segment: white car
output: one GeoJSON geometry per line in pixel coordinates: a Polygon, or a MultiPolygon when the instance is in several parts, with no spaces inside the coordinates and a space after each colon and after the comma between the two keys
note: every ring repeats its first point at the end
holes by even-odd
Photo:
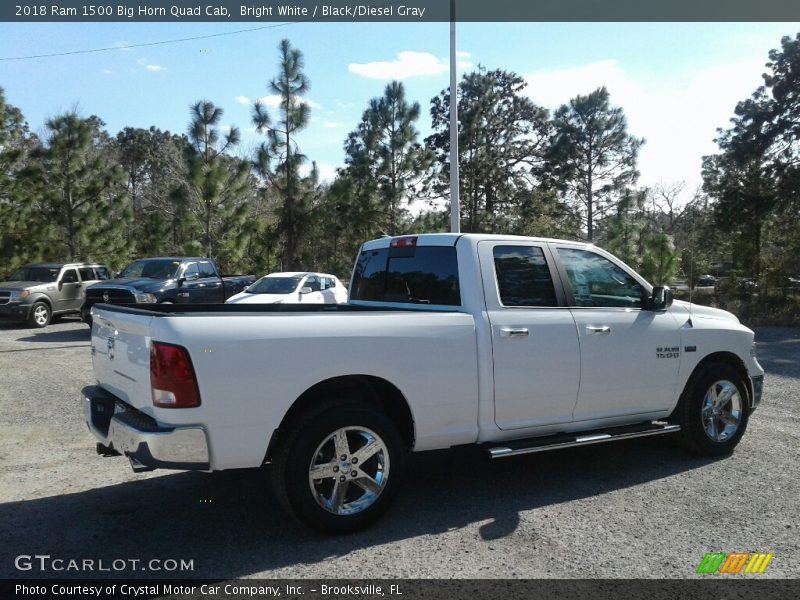
{"type": "Polygon", "coordinates": [[[267,304],[282,303],[293,304],[297,303],[324,304],[338,304],[347,302],[347,291],[339,279],[331,274],[307,272],[282,272],[273,273],[261,278],[242,292],[233,296],[225,302],[229,304],[267,304]]]}

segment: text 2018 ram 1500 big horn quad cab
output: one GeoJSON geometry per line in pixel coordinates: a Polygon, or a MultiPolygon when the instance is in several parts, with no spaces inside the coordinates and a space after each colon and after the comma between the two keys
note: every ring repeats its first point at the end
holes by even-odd
{"type": "Polygon", "coordinates": [[[86,299],[81,309],[81,314],[86,323],[91,323],[90,311],[93,305],[99,303],[122,304],[178,303],[207,304],[220,304],[232,296],[242,292],[257,279],[253,275],[221,276],[214,261],[208,258],[194,257],[158,257],[136,260],[120,272],[117,278],[91,287],[86,291],[86,299]]]}
{"type": "Polygon", "coordinates": [[[366,526],[386,509],[399,488],[407,452],[478,443],[494,458],[642,436],[675,433],[694,451],[708,455],[729,454],[738,443],[761,397],[763,372],[754,355],[754,334],[727,311],[675,301],[667,287],[654,287],[608,252],[584,243],[497,235],[428,234],[375,240],[362,245],[352,276],[348,305],[258,305],[121,307],[95,306],[91,348],[97,385],[85,388],[88,425],[99,441],[98,453],[127,455],[134,470],[158,468],[218,470],[269,465],[272,483],[283,506],[300,521],[326,532],[345,532],[366,526]]]}

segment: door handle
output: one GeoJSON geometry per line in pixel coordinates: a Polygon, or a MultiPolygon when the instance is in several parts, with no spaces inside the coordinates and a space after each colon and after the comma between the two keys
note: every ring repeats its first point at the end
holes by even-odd
{"type": "Polygon", "coordinates": [[[593,334],[608,334],[611,332],[611,328],[608,326],[587,326],[586,329],[588,333],[593,334]]]}
{"type": "Polygon", "coordinates": [[[500,329],[500,333],[501,337],[526,337],[530,334],[528,328],[512,328],[504,327],[500,329]]]}

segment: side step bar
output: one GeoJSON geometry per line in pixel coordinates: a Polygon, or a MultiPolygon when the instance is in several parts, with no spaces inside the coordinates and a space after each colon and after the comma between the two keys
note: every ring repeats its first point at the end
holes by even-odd
{"type": "Polygon", "coordinates": [[[580,446],[603,443],[612,441],[665,434],[677,432],[681,429],[679,425],[655,422],[637,425],[611,428],[574,434],[561,434],[509,441],[506,445],[492,447],[487,450],[492,458],[500,458],[580,446]]]}

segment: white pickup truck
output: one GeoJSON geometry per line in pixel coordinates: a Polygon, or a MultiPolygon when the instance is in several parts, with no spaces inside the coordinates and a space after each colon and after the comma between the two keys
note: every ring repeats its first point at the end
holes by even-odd
{"type": "Polygon", "coordinates": [[[478,443],[494,458],[644,436],[675,433],[694,451],[710,455],[730,454],[743,435],[750,415],[761,400],[763,372],[755,357],[753,332],[726,311],[674,301],[668,287],[654,287],[612,255],[592,245],[557,240],[491,235],[428,234],[375,240],[362,245],[352,276],[347,305],[162,305],[140,308],[99,304],[93,308],[92,353],[97,385],[85,388],[88,426],[99,440],[98,453],[127,455],[135,471],[158,468],[212,471],[268,465],[276,495],[290,513],[308,525],[329,532],[346,532],[366,526],[385,510],[399,489],[407,453],[478,443]]]}

